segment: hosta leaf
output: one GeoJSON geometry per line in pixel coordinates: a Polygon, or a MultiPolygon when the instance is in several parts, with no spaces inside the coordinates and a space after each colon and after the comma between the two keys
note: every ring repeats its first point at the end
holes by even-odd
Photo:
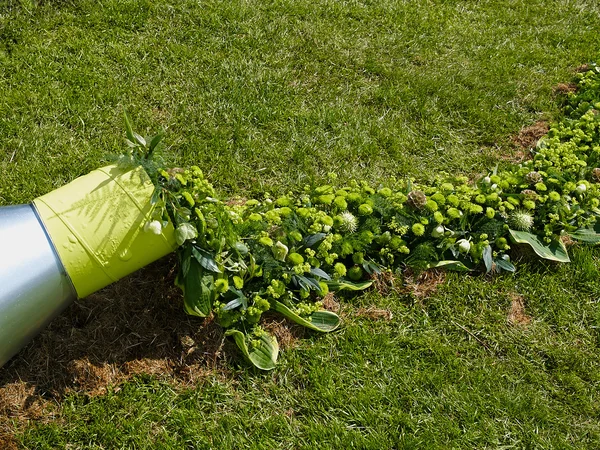
{"type": "Polygon", "coordinates": [[[511,272],[515,272],[516,270],[515,266],[511,263],[508,261],[501,258],[497,258],[499,259],[494,260],[497,266],[503,270],[511,272]]]}
{"type": "Polygon", "coordinates": [[[517,243],[530,245],[536,254],[542,258],[560,262],[570,262],[570,260],[566,249],[563,243],[557,240],[553,240],[550,244],[546,244],[536,235],[523,231],[518,231],[510,229],[509,231],[512,238],[517,243]]]}
{"type": "Polygon", "coordinates": [[[493,266],[492,249],[490,245],[488,245],[484,248],[483,253],[483,259],[486,269],[486,273],[488,273],[492,270],[493,266]]]}
{"type": "Polygon", "coordinates": [[[214,285],[214,280],[212,275],[206,275],[199,263],[195,260],[191,258],[187,276],[184,278],[182,287],[184,292],[184,309],[187,314],[202,317],[208,316],[211,311],[213,298],[215,294],[214,285]]]}
{"type": "Polygon", "coordinates": [[[471,271],[471,269],[461,262],[457,260],[445,260],[429,264],[429,268],[439,268],[448,270],[461,271],[471,271]]]}
{"type": "Polygon", "coordinates": [[[218,266],[216,262],[210,253],[196,247],[192,247],[192,253],[194,257],[198,262],[201,266],[207,270],[217,273],[222,273],[218,266]]]}
{"type": "Polygon", "coordinates": [[[600,242],[600,234],[597,234],[594,230],[586,228],[581,228],[569,234],[568,235],[572,238],[579,241],[588,243],[595,244],[600,242]]]}
{"type": "Polygon", "coordinates": [[[232,336],[239,349],[240,349],[247,360],[256,367],[262,370],[271,370],[275,368],[278,356],[279,346],[275,337],[266,333],[256,340],[258,345],[253,345],[251,350],[247,343],[247,336],[241,331],[233,329],[228,329],[225,334],[227,336],[232,336]]]}
{"type": "Polygon", "coordinates": [[[339,325],[341,321],[337,314],[327,311],[318,311],[314,312],[307,318],[302,317],[295,313],[289,308],[279,301],[275,301],[272,309],[278,312],[290,320],[291,320],[312,330],[323,332],[329,332],[335,330],[339,325]]]}
{"type": "Polygon", "coordinates": [[[331,291],[343,291],[341,290],[357,291],[366,289],[372,285],[373,281],[365,281],[356,283],[345,280],[333,280],[331,281],[327,281],[326,283],[331,291]]]}

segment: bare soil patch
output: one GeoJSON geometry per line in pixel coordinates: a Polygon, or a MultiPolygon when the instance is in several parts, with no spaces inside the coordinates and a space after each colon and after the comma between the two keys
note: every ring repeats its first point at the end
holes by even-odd
{"type": "Polygon", "coordinates": [[[139,374],[149,374],[166,378],[177,387],[191,386],[208,374],[219,373],[225,377],[225,361],[229,356],[238,358],[234,345],[224,339],[222,328],[212,320],[190,317],[183,312],[180,290],[173,286],[173,256],[158,262],[83,300],[76,301],[30,344],[0,370],[0,448],[9,449],[14,427],[29,421],[45,421],[56,420],[58,402],[67,394],[76,392],[92,396],[104,394],[109,389],[139,374]]]}
{"type": "Polygon", "coordinates": [[[538,121],[532,125],[522,128],[517,136],[513,137],[513,143],[516,144],[523,153],[524,159],[529,155],[529,150],[535,147],[540,138],[547,134],[549,130],[549,124],[545,121],[538,121]]]}

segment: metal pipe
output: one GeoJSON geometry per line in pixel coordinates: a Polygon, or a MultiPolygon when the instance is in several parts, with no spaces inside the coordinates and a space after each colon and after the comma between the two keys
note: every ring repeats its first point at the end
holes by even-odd
{"type": "Polygon", "coordinates": [[[44,328],[48,323],[65,309],[77,296],[69,279],[46,231],[32,205],[0,207],[0,367],[4,364],[44,328]]]}

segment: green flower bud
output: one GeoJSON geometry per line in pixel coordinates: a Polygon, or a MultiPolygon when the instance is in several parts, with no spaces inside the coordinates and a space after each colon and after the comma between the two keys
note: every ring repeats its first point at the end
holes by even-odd
{"type": "Polygon", "coordinates": [[[373,210],[371,206],[365,203],[364,203],[359,206],[358,211],[359,215],[363,216],[367,216],[372,214],[373,212],[373,210]]]}
{"type": "Polygon", "coordinates": [[[362,268],[356,265],[357,266],[354,266],[348,270],[348,277],[350,280],[357,281],[361,280],[363,276],[363,272],[362,268]]]}
{"type": "Polygon", "coordinates": [[[352,255],[352,259],[355,264],[362,264],[364,261],[364,253],[360,252],[357,252],[352,255]]]}
{"type": "Polygon", "coordinates": [[[300,265],[304,263],[304,259],[302,255],[301,255],[297,253],[293,252],[289,254],[287,258],[290,263],[295,266],[300,265]]]}

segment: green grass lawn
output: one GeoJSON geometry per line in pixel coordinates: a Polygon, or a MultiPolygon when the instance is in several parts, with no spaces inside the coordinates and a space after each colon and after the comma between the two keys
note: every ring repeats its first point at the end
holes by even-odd
{"type": "MultiPolygon", "coordinates": [[[[123,111],[125,107],[143,135],[167,129],[163,154],[169,164],[198,164],[221,193],[248,196],[289,191],[335,171],[341,181],[359,177],[370,181],[410,175],[424,182],[443,170],[471,175],[488,171],[516,152],[511,140],[523,126],[558,117],[560,104],[551,87],[571,80],[575,67],[600,58],[600,6],[593,0],[384,1],[275,1],[7,0],[0,7],[0,205],[27,202],[106,162],[124,147],[123,111]]],[[[344,327],[328,336],[307,335],[281,356],[279,368],[268,374],[253,371],[232,351],[193,386],[180,387],[166,377],[142,375],[96,397],[74,387],[52,407],[52,416],[14,421],[15,440],[27,448],[337,448],[600,448],[599,252],[577,248],[571,265],[521,264],[517,274],[490,279],[449,274],[447,281],[423,299],[407,292],[370,293],[343,299],[344,327]],[[520,325],[508,323],[511,302],[526,306],[520,325]],[[372,306],[393,314],[388,321],[363,311],[372,306]]],[[[42,385],[32,397],[47,395],[42,385]]]]}

